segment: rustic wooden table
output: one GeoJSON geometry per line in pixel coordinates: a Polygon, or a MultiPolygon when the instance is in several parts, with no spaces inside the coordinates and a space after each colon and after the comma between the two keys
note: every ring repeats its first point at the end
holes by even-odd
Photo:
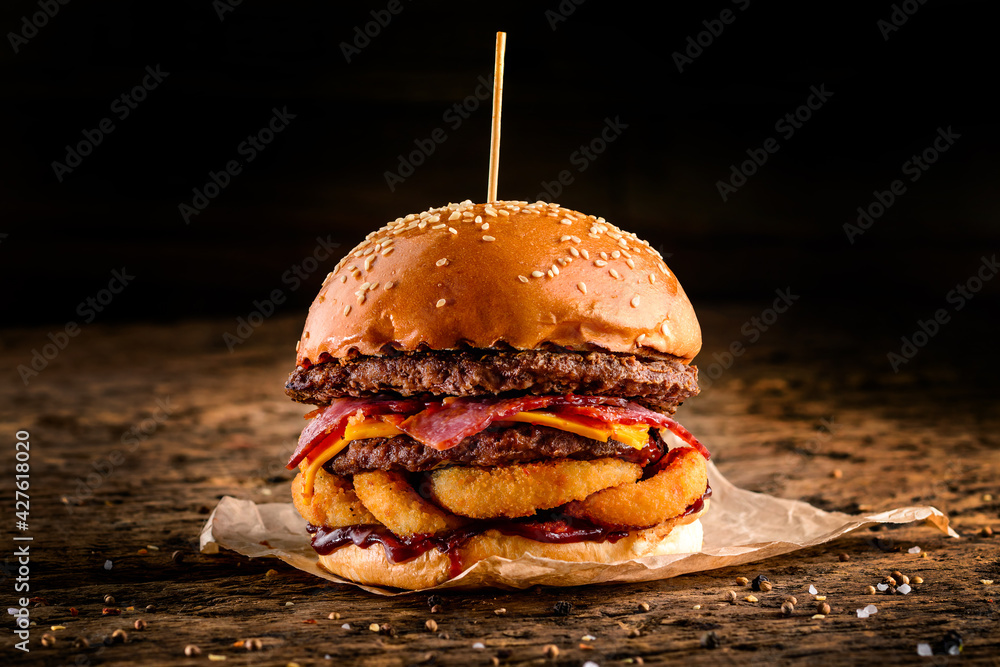
{"type": "MultiPolygon", "coordinates": [[[[389,599],[313,578],[274,560],[252,560],[230,553],[199,555],[196,539],[211,507],[226,493],[260,502],[288,500],[290,474],[282,466],[306,410],[283,397],[282,384],[291,366],[302,314],[275,316],[231,353],[221,337],[236,326],[232,320],[164,325],[88,325],[25,387],[13,370],[49,341],[47,329],[6,331],[0,351],[6,380],[0,386],[0,426],[5,440],[2,489],[7,509],[0,589],[9,608],[26,594],[30,599],[30,653],[21,652],[8,615],[1,645],[3,664],[89,665],[184,664],[323,665],[509,664],[614,665],[666,663],[1000,664],[999,543],[984,527],[1000,528],[1000,435],[995,370],[976,359],[989,337],[958,347],[939,340],[896,375],[884,355],[898,343],[898,332],[861,337],[829,329],[821,313],[788,315],[751,343],[740,327],[761,311],[760,303],[698,308],[707,340],[698,365],[718,376],[678,417],[710,446],[722,471],[739,486],[849,512],[931,503],[949,514],[962,539],[950,539],[925,524],[859,531],[824,546],[746,566],[639,585],[446,594],[433,615],[424,593],[389,599]],[[27,531],[13,531],[14,442],[19,428],[30,432],[30,512],[27,531]],[[864,590],[895,570],[922,580],[909,595],[869,595],[864,590]],[[965,642],[961,656],[918,657],[917,644],[928,643],[937,651],[950,630],[965,642]],[[775,588],[751,603],[735,578],[767,574],[775,588]],[[825,592],[832,612],[817,620],[809,585],[825,592]],[[721,352],[735,340],[748,350],[725,369],[721,352]],[[780,615],[782,598],[791,593],[800,602],[791,618],[780,615]],[[31,560],[23,571],[14,550],[28,544],[31,560]],[[854,610],[875,603],[879,613],[861,620],[854,610]],[[553,611],[560,601],[573,605],[567,616],[553,611]],[[244,649],[251,637],[260,639],[261,651],[244,649]],[[187,645],[199,646],[200,655],[185,657],[187,645]],[[15,593],[15,585],[27,582],[31,592],[15,593]],[[34,537],[32,542],[13,542],[14,535],[34,537]]],[[[969,314],[961,326],[988,331],[969,314]]]]}

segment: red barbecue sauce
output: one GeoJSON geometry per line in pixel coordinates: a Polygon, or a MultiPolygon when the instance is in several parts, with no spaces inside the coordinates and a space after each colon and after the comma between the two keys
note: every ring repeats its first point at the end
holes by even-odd
{"type": "MultiPolygon", "coordinates": [[[[383,526],[373,525],[360,525],[341,528],[307,525],[307,530],[313,534],[312,545],[317,554],[326,555],[343,546],[352,543],[361,548],[368,548],[376,544],[381,544],[388,559],[394,563],[406,562],[434,548],[448,555],[451,562],[450,576],[455,577],[464,570],[458,548],[470,537],[492,529],[507,535],[516,535],[539,542],[560,544],[585,541],[616,542],[629,534],[629,527],[602,527],[583,520],[558,516],[553,512],[548,518],[525,520],[483,520],[470,526],[439,535],[420,535],[404,538],[396,536],[383,526]]],[[[705,500],[713,494],[710,485],[702,497],[689,506],[681,516],[686,516],[701,511],[705,500]]]]}

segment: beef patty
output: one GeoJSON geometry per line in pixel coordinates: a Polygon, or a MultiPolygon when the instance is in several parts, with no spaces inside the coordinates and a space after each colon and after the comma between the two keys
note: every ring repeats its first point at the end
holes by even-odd
{"type": "Polygon", "coordinates": [[[324,465],[324,469],[333,474],[350,476],[357,473],[374,470],[409,472],[427,471],[444,464],[456,464],[493,467],[503,465],[558,458],[589,460],[608,457],[616,457],[645,466],[660,459],[664,453],[665,447],[656,431],[652,430],[650,441],[642,451],[615,440],[602,442],[557,429],[529,424],[517,423],[506,425],[495,424],[486,430],[466,438],[456,447],[442,451],[429,448],[406,435],[353,441],[347,448],[324,465]]]}
{"type": "Polygon", "coordinates": [[[321,405],[329,404],[332,399],[350,396],[360,397],[389,393],[406,397],[427,394],[442,396],[494,396],[510,392],[528,393],[537,395],[571,393],[629,398],[658,411],[671,415],[685,399],[698,393],[697,368],[675,360],[648,360],[629,355],[594,352],[554,352],[538,350],[510,352],[473,350],[448,352],[435,351],[380,357],[368,356],[350,360],[334,360],[293,371],[286,384],[286,393],[296,401],[321,405]]]}

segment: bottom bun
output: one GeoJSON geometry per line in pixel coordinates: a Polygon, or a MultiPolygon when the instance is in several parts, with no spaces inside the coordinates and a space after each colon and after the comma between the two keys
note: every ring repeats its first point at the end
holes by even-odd
{"type": "MultiPolygon", "coordinates": [[[[464,570],[492,556],[512,560],[526,555],[570,562],[613,563],[649,556],[697,552],[702,548],[703,530],[699,517],[709,508],[707,498],[701,512],[676,518],[647,529],[631,531],[615,543],[587,541],[559,544],[539,542],[518,536],[509,536],[492,529],[471,537],[457,549],[457,556],[464,570]]],[[[399,563],[390,562],[380,544],[364,548],[349,544],[327,555],[318,555],[320,566],[334,574],[358,583],[414,590],[433,587],[451,579],[452,560],[448,554],[432,549],[411,560],[399,563]]]]}

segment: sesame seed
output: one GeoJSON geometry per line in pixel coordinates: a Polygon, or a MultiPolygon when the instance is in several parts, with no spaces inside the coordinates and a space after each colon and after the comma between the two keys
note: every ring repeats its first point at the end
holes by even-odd
{"type": "Polygon", "coordinates": [[[664,336],[669,336],[671,332],[670,331],[669,325],[667,322],[663,322],[661,326],[661,331],[664,336]]]}
{"type": "Polygon", "coordinates": [[[569,249],[570,254],[574,257],[579,257],[580,253],[576,248],[571,246],[569,249]]]}
{"type": "Polygon", "coordinates": [[[439,224],[433,225],[430,229],[435,230],[443,228],[447,226],[444,222],[439,224]]]}
{"type": "Polygon", "coordinates": [[[388,281],[384,287],[385,290],[388,290],[392,288],[395,284],[393,281],[388,281]]]}
{"type": "Polygon", "coordinates": [[[370,292],[376,290],[380,283],[376,282],[369,287],[370,292]]]}
{"type": "Polygon", "coordinates": [[[599,267],[603,267],[607,265],[606,261],[602,259],[599,259],[594,261],[595,266],[599,267]]]}
{"type": "Polygon", "coordinates": [[[649,276],[649,282],[652,284],[656,282],[656,277],[654,273],[650,273],[649,276]]]}
{"type": "Polygon", "coordinates": [[[556,258],[556,262],[562,267],[565,267],[569,262],[570,261],[564,258],[560,257],[556,258]]]}
{"type": "Polygon", "coordinates": [[[632,269],[636,268],[635,267],[635,263],[633,259],[629,258],[627,259],[626,260],[626,264],[632,269]]]}
{"type": "Polygon", "coordinates": [[[483,220],[481,216],[477,215],[474,220],[475,223],[478,224],[482,223],[483,220]]]}
{"type": "Polygon", "coordinates": [[[642,345],[645,339],[646,335],[647,334],[643,333],[638,336],[636,340],[636,344],[638,345],[642,345]]]}
{"type": "Polygon", "coordinates": [[[568,235],[564,235],[559,238],[560,242],[565,242],[570,240],[571,238],[572,237],[568,235]]]}
{"type": "Polygon", "coordinates": [[[588,237],[596,239],[599,239],[600,237],[599,235],[592,233],[588,233],[588,237]]]}
{"type": "Polygon", "coordinates": [[[552,211],[547,214],[548,217],[557,218],[561,215],[556,211],[552,211]]]}
{"type": "Polygon", "coordinates": [[[587,288],[584,282],[578,282],[577,287],[583,294],[587,294],[587,288]]]}
{"type": "Polygon", "coordinates": [[[490,207],[485,207],[484,212],[488,215],[492,217],[497,217],[497,211],[494,209],[490,207]]]}
{"type": "Polygon", "coordinates": [[[496,240],[493,236],[488,235],[484,235],[481,240],[488,242],[492,242],[496,240]]]}
{"type": "Polygon", "coordinates": [[[295,348],[295,351],[298,352],[300,348],[301,341],[297,341],[295,348]]]}
{"type": "Polygon", "coordinates": [[[342,275],[340,278],[340,282],[345,283],[346,283],[347,279],[347,277],[346,275],[342,275]]]}
{"type": "Polygon", "coordinates": [[[359,290],[356,294],[360,293],[366,290],[371,286],[371,282],[366,282],[361,285],[359,290]]]}
{"type": "Polygon", "coordinates": [[[448,227],[448,231],[453,234],[457,234],[458,233],[456,229],[453,227],[448,227]]]}
{"type": "Polygon", "coordinates": [[[618,240],[618,244],[622,247],[628,249],[628,247],[629,247],[624,238],[618,240]]]}
{"type": "Polygon", "coordinates": [[[637,308],[639,305],[640,300],[640,296],[638,294],[634,296],[630,302],[630,304],[633,308],[637,308]]]}
{"type": "Polygon", "coordinates": [[[554,274],[552,270],[550,269],[546,271],[546,274],[550,279],[554,277],[554,274]]]}
{"type": "Polygon", "coordinates": [[[442,258],[437,261],[436,264],[437,267],[441,267],[447,265],[450,261],[446,258],[442,258]]]}
{"type": "Polygon", "coordinates": [[[418,223],[417,227],[422,230],[422,229],[426,228],[427,224],[427,222],[425,221],[420,221],[422,222],[418,223]]]}
{"type": "Polygon", "coordinates": [[[350,313],[351,307],[351,305],[349,304],[344,308],[343,312],[344,316],[346,316],[350,313]]]}
{"type": "Polygon", "coordinates": [[[456,210],[449,216],[448,220],[451,221],[455,220],[460,219],[462,214],[457,210],[456,210]]]}
{"type": "Polygon", "coordinates": [[[384,257],[389,255],[390,254],[394,251],[394,246],[390,246],[382,250],[381,255],[382,256],[384,257]]]}
{"type": "Polygon", "coordinates": [[[377,256],[373,255],[368,257],[365,261],[364,266],[365,271],[370,271],[373,263],[377,256]]]}
{"type": "Polygon", "coordinates": [[[543,277],[545,274],[540,271],[536,270],[531,272],[531,276],[537,278],[543,277]]]}
{"type": "Polygon", "coordinates": [[[446,305],[446,300],[442,298],[443,299],[439,299],[436,303],[436,307],[439,308],[444,307],[442,306],[446,305]]]}
{"type": "Polygon", "coordinates": [[[361,254],[361,256],[367,256],[375,252],[375,248],[373,247],[367,247],[361,254]]]}
{"type": "Polygon", "coordinates": [[[555,275],[559,275],[559,269],[557,265],[553,264],[551,268],[551,272],[555,275]]]}
{"type": "Polygon", "coordinates": [[[499,213],[503,216],[509,216],[510,214],[510,212],[506,210],[500,210],[499,213]]]}
{"type": "Polygon", "coordinates": [[[584,259],[590,260],[589,259],[589,251],[583,247],[580,251],[580,252],[584,259]]]}
{"type": "Polygon", "coordinates": [[[609,269],[609,274],[616,279],[620,278],[619,274],[618,273],[615,269],[609,269]]]}
{"type": "Polygon", "coordinates": [[[482,232],[483,231],[487,231],[489,228],[489,223],[483,223],[481,227],[482,232]]]}
{"type": "Polygon", "coordinates": [[[522,283],[526,283],[530,281],[528,279],[526,276],[522,275],[518,275],[518,280],[522,282],[522,283]]]}
{"type": "Polygon", "coordinates": [[[560,224],[569,225],[571,225],[573,221],[565,218],[564,218],[560,220],[560,224]]]}
{"type": "Polygon", "coordinates": [[[611,253],[611,257],[615,259],[617,259],[621,257],[621,252],[617,250],[616,250],[611,253]]]}
{"type": "Polygon", "coordinates": [[[604,252],[601,252],[600,254],[602,259],[606,260],[610,258],[609,257],[608,253],[604,252]]]}

